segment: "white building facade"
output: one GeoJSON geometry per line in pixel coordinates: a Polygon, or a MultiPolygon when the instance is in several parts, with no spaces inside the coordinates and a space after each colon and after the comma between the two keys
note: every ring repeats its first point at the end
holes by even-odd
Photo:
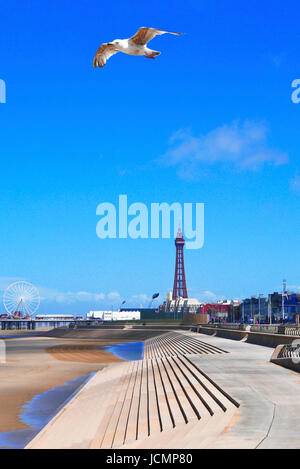
{"type": "Polygon", "coordinates": [[[87,315],[87,319],[90,320],[112,321],[121,321],[140,320],[141,315],[140,311],[136,310],[137,311],[110,311],[104,310],[102,311],[90,311],[87,315]]]}
{"type": "Polygon", "coordinates": [[[162,306],[162,311],[168,313],[180,314],[189,313],[200,313],[203,303],[199,302],[196,298],[183,298],[179,297],[178,299],[174,300],[172,298],[172,292],[168,292],[166,300],[162,306]]]}

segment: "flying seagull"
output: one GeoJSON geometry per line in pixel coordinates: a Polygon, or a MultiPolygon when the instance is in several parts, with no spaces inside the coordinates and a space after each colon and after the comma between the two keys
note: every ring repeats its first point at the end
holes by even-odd
{"type": "Polygon", "coordinates": [[[122,52],[129,55],[139,56],[143,56],[150,59],[154,59],[155,56],[160,55],[159,51],[152,50],[147,47],[147,43],[153,39],[157,35],[161,35],[167,33],[175,35],[183,35],[181,33],[166,31],[153,28],[141,27],[132,38],[122,40],[118,39],[108,43],[103,43],[97,51],[93,61],[93,65],[96,69],[97,66],[102,67],[104,66],[109,58],[118,52],[122,52]]]}

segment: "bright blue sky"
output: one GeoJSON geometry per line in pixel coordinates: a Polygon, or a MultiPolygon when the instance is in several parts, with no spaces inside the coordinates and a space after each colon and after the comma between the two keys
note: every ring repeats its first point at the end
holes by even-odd
{"type": "Polygon", "coordinates": [[[299,169],[300,106],[291,102],[291,82],[299,76],[299,33],[300,7],[298,1],[248,2],[187,0],[183,2],[165,1],[122,1],[107,2],[70,0],[49,2],[12,0],[1,6],[0,53],[0,76],[7,84],[7,104],[0,104],[0,135],[1,175],[0,286],[2,290],[14,278],[26,279],[40,287],[43,299],[40,312],[85,312],[90,308],[98,309],[127,300],[128,305],[139,306],[145,296],[160,290],[162,297],[172,287],[174,271],[174,245],[172,240],[101,240],[96,237],[96,206],[102,202],[117,202],[118,194],[128,194],[128,203],[137,202],[205,202],[205,245],[198,251],[186,250],[186,272],[189,295],[200,299],[237,298],[279,289],[284,276],[290,286],[299,286],[300,173],[299,169]],[[101,43],[133,35],[139,26],[151,26],[187,33],[180,37],[168,35],[155,38],[150,46],[163,52],[155,61],[118,54],[110,59],[106,67],[94,70],[92,66],[93,55],[101,43]],[[229,144],[225,152],[219,151],[218,140],[221,134],[229,144]],[[183,135],[181,141],[170,143],[170,137],[179,130],[183,135]],[[181,156],[181,164],[176,164],[174,158],[176,150],[181,156]],[[79,292],[87,292],[89,301],[83,301],[79,292]]]}

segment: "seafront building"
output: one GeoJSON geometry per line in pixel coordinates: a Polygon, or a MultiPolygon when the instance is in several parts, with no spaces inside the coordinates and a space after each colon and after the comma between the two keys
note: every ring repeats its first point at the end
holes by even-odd
{"type": "Polygon", "coordinates": [[[295,322],[295,316],[300,313],[300,293],[286,291],[281,293],[276,292],[269,294],[266,296],[262,295],[256,296],[242,300],[240,307],[240,316],[241,320],[248,322],[250,319],[258,322],[277,322],[282,321],[291,322],[295,322]]]}
{"type": "Polygon", "coordinates": [[[141,318],[141,314],[139,310],[125,310],[111,311],[103,310],[101,311],[90,311],[87,315],[87,319],[89,320],[112,321],[121,321],[140,320],[141,318]]]}

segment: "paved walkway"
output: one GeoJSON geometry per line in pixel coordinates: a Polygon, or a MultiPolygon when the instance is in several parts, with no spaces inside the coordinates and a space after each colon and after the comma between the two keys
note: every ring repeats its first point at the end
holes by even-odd
{"type": "Polygon", "coordinates": [[[231,353],[214,356],[205,356],[204,359],[194,356],[189,358],[195,363],[213,379],[226,389],[240,404],[240,408],[232,427],[220,436],[211,446],[215,448],[300,448],[300,402],[298,397],[300,392],[300,374],[269,362],[273,349],[265,347],[232,340],[205,336],[207,343],[225,348],[231,353]]]}
{"type": "Polygon", "coordinates": [[[172,332],[146,341],[145,359],[110,366],[97,373],[33,440],[27,447],[32,448],[271,448],[300,447],[300,406],[297,402],[300,385],[300,378],[298,374],[270,363],[271,348],[188,332],[172,332]]]}

